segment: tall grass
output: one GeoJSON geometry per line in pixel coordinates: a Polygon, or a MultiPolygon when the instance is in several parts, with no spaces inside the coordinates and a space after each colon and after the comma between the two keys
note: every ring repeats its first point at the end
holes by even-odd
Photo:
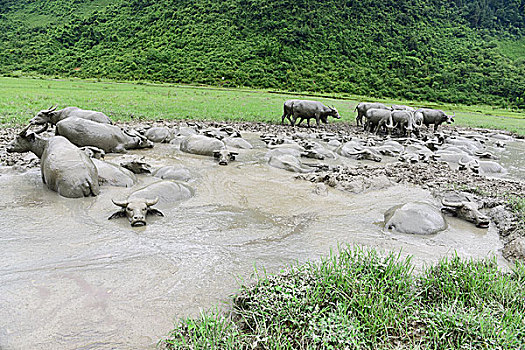
{"type": "Polygon", "coordinates": [[[391,253],[383,255],[374,250],[347,248],[316,263],[305,263],[273,276],[260,276],[255,284],[242,287],[240,293],[233,298],[232,312],[227,315],[219,313],[202,313],[199,318],[182,320],[161,344],[163,348],[176,349],[516,349],[525,348],[525,266],[518,263],[511,273],[499,271],[495,259],[479,261],[468,261],[455,257],[446,259],[415,274],[410,258],[402,260],[399,255],[391,253]]]}
{"type": "MultiPolygon", "coordinates": [[[[70,79],[64,80],[17,78],[0,78],[0,125],[24,124],[40,110],[45,109],[57,103],[60,108],[72,106],[101,111],[117,121],[171,119],[191,119],[229,121],[254,121],[280,123],[283,103],[286,99],[295,98],[314,99],[336,107],[342,116],[342,121],[354,123],[355,117],[354,107],[360,101],[369,101],[369,98],[342,94],[318,95],[281,93],[257,90],[230,89],[162,84],[130,83],[119,83],[106,81],[70,79]]],[[[416,107],[423,106],[442,109],[449,113],[456,112],[456,125],[502,129],[525,135],[525,113],[482,106],[447,105],[414,101],[382,100],[387,104],[408,104],[416,107]]]]}

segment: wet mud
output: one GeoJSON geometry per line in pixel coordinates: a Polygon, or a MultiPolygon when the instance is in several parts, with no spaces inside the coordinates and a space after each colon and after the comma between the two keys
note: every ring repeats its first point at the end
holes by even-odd
{"type": "MultiPolygon", "coordinates": [[[[355,244],[412,255],[417,266],[421,266],[455,254],[467,258],[495,257],[503,268],[507,265],[505,246],[516,245],[520,230],[515,218],[505,207],[503,196],[509,192],[524,196],[523,159],[508,151],[508,164],[516,165],[516,172],[509,172],[506,178],[488,178],[466,172],[451,171],[447,165],[438,163],[401,164],[392,158],[380,163],[353,160],[340,157],[334,160],[307,160],[320,166],[312,173],[299,175],[269,166],[265,158],[266,146],[260,139],[260,133],[290,133],[290,127],[252,123],[233,124],[255,148],[240,151],[236,161],[222,167],[211,157],[188,154],[169,144],[156,144],[153,149],[132,151],[125,155],[108,154],[106,160],[117,164],[131,155],[138,155],[155,170],[168,165],[189,168],[192,176],[186,183],[196,194],[185,202],[157,206],[166,217],[148,217],[148,226],[131,228],[126,218],[106,220],[117,208],[110,200],[126,198],[130,193],[160,179],[147,174],[137,174],[137,183],[131,188],[102,186],[100,196],[80,199],[66,199],[47,189],[41,180],[38,159],[28,154],[7,154],[4,146],[12,137],[15,129],[0,129],[0,241],[3,248],[0,265],[0,348],[109,349],[154,348],[157,341],[169,331],[177,318],[197,315],[202,308],[220,307],[236,289],[240,280],[249,281],[255,269],[273,274],[288,264],[317,259],[342,245],[355,244]],[[425,201],[439,205],[434,193],[456,186],[474,193],[486,202],[487,211],[495,209],[489,229],[481,229],[468,222],[447,216],[447,230],[426,236],[394,233],[383,228],[383,214],[392,206],[411,201],[425,201]]],[[[360,135],[360,130],[345,124],[323,126],[323,132],[360,135]]],[[[132,125],[139,129],[151,126],[195,126],[192,122],[157,122],[132,125]]],[[[227,123],[201,123],[200,127],[218,127],[227,123]]],[[[320,130],[297,128],[301,132],[312,134],[320,130]]]]}

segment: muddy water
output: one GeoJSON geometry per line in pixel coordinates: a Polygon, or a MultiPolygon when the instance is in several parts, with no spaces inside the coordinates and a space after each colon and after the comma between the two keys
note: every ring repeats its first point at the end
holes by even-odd
{"type": "Polygon", "coordinates": [[[498,161],[504,168],[508,170],[506,177],[521,180],[525,180],[525,158],[523,155],[525,151],[525,141],[521,140],[511,142],[507,143],[504,150],[500,151],[500,154],[496,153],[500,158],[498,161]]]}
{"type": "MultiPolygon", "coordinates": [[[[449,229],[436,235],[424,237],[384,232],[381,226],[384,211],[394,205],[413,200],[433,200],[429,193],[414,187],[396,186],[384,190],[355,195],[329,189],[327,193],[316,194],[313,183],[293,179],[294,174],[267,166],[263,160],[264,149],[243,152],[237,162],[225,167],[218,166],[211,158],[183,154],[167,145],[158,145],[152,151],[142,152],[153,165],[183,164],[194,171],[196,180],[189,182],[196,190],[195,198],[171,207],[159,207],[166,216],[149,218],[147,227],[131,228],[126,219],[106,220],[116,209],[110,198],[125,198],[130,189],[103,186],[100,197],[73,200],[62,198],[42,185],[38,169],[21,174],[4,171],[0,178],[0,245],[0,349],[32,348],[45,349],[123,349],[152,348],[161,336],[170,330],[174,318],[198,315],[199,311],[219,304],[236,290],[240,279],[249,279],[255,267],[273,273],[292,262],[318,258],[341,244],[357,244],[414,255],[416,264],[422,265],[457,252],[460,256],[478,258],[494,254],[502,261],[499,252],[501,245],[494,227],[484,231],[467,223],[449,218],[449,229]]],[[[136,189],[156,179],[143,175],[136,189]]]]}

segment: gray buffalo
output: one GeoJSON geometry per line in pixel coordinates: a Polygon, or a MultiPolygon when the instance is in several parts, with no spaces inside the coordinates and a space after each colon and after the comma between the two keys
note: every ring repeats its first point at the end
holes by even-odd
{"type": "Polygon", "coordinates": [[[415,112],[416,109],[412,107],[404,105],[395,105],[395,104],[391,106],[391,108],[394,112],[396,110],[403,111],[410,111],[415,112]]]}
{"type": "Polygon", "coordinates": [[[298,127],[305,118],[307,121],[308,127],[310,127],[310,119],[314,118],[316,121],[316,125],[319,126],[321,121],[327,123],[328,116],[332,116],[334,118],[339,119],[341,118],[338,112],[335,108],[326,106],[320,102],[316,101],[304,100],[296,100],[292,106],[292,114],[291,125],[294,126],[297,119],[299,119],[297,125],[298,127]]]}
{"type": "Polygon", "coordinates": [[[433,234],[446,229],[447,225],[445,219],[439,209],[429,203],[421,202],[413,202],[395,206],[385,212],[384,219],[385,228],[390,230],[391,229],[401,233],[414,234],[420,234],[424,235],[433,234]]]}
{"type": "Polygon", "coordinates": [[[444,122],[450,124],[454,121],[455,113],[451,116],[446,114],[441,110],[431,109],[425,108],[421,108],[416,111],[417,118],[421,119],[421,115],[423,120],[423,124],[427,127],[432,124],[434,125],[434,132],[436,132],[439,126],[444,122]]]}
{"type": "Polygon", "coordinates": [[[143,136],[135,132],[126,131],[116,126],[96,122],[80,118],[70,117],[57,123],[57,128],[56,133],[67,138],[74,144],[80,147],[85,146],[92,146],[97,147],[107,152],[117,152],[122,153],[129,149],[148,148],[153,148],[153,143],[143,136]]]}
{"type": "Polygon", "coordinates": [[[223,149],[219,149],[214,151],[213,156],[214,154],[214,158],[218,160],[219,165],[228,165],[229,161],[234,161],[236,157],[239,153],[234,151],[229,150],[225,148],[223,149]]]}
{"type": "Polygon", "coordinates": [[[480,212],[482,205],[474,200],[471,196],[463,193],[453,192],[447,192],[443,197],[441,201],[443,206],[442,211],[446,212],[465,220],[474,223],[477,227],[486,228],[489,226],[489,219],[487,216],[480,212]]]}
{"type": "Polygon", "coordinates": [[[365,114],[366,120],[365,129],[372,133],[375,128],[378,135],[383,126],[385,127],[389,135],[394,127],[392,116],[392,112],[390,110],[378,109],[369,109],[365,114]]]}
{"type": "Polygon", "coordinates": [[[224,142],[215,138],[202,135],[189,135],[182,140],[180,144],[180,150],[184,152],[199,155],[212,156],[218,160],[220,165],[228,165],[229,161],[233,161],[239,153],[234,151],[228,150],[224,142]]]}
{"type": "Polygon", "coordinates": [[[359,127],[360,124],[364,126],[362,120],[366,113],[369,109],[380,109],[389,110],[391,111],[392,109],[381,103],[371,103],[361,102],[355,107],[354,111],[358,110],[357,111],[358,113],[356,117],[356,122],[359,127]]]}
{"type": "Polygon", "coordinates": [[[149,140],[156,143],[168,143],[174,138],[173,134],[171,130],[165,127],[151,127],[144,133],[145,137],[149,140]]]}
{"type": "Polygon", "coordinates": [[[293,104],[297,101],[301,101],[297,99],[291,99],[285,101],[283,107],[283,113],[281,123],[282,126],[284,123],[285,118],[292,124],[293,104]]]}
{"type": "Polygon", "coordinates": [[[48,139],[44,139],[37,135],[47,129],[48,123],[42,129],[34,133],[28,133],[29,125],[23,129],[7,147],[7,153],[16,152],[21,153],[30,151],[40,158],[42,179],[49,189],[57,192],[62,196],[69,198],[79,198],[87,196],[95,196],[99,194],[99,182],[97,169],[86,153],[78,148],[65,138],[60,136],[55,136],[48,139]]]}
{"type": "Polygon", "coordinates": [[[202,135],[190,135],[181,140],[180,146],[180,150],[184,152],[193,154],[209,156],[214,156],[214,151],[225,148],[224,142],[215,138],[202,135]]]}
{"type": "Polygon", "coordinates": [[[271,166],[282,169],[292,172],[302,173],[306,173],[313,172],[315,169],[301,162],[301,160],[291,154],[273,153],[269,158],[268,162],[271,166]]]}
{"type": "Polygon", "coordinates": [[[117,165],[106,162],[102,160],[96,159],[92,159],[93,162],[97,169],[99,182],[102,185],[107,185],[121,187],[131,187],[136,183],[136,178],[134,174],[129,170],[117,165]]]}
{"type": "Polygon", "coordinates": [[[153,215],[164,216],[162,212],[151,207],[156,204],[167,206],[183,201],[192,197],[194,193],[193,189],[184,184],[168,181],[162,181],[154,183],[134,192],[125,200],[112,200],[114,204],[122,208],[107,219],[112,219],[122,217],[127,217],[132,226],[141,226],[146,225],[146,215],[153,215]]]}
{"type": "Polygon", "coordinates": [[[38,113],[35,117],[31,119],[30,124],[41,125],[49,123],[55,125],[62,120],[68,118],[75,117],[93,121],[95,122],[107,124],[112,124],[112,121],[104,113],[95,111],[81,109],[76,107],[67,107],[63,109],[56,111],[56,106],[47,110],[43,110],[38,113]]]}
{"type": "Polygon", "coordinates": [[[338,147],[335,151],[336,153],[346,157],[355,159],[360,160],[364,159],[379,162],[382,160],[382,157],[370,148],[363,146],[357,142],[353,141],[350,141],[338,147]]]}
{"type": "Polygon", "coordinates": [[[394,110],[392,113],[393,122],[403,136],[406,133],[407,137],[411,137],[412,131],[418,134],[418,130],[421,124],[416,124],[414,117],[414,112],[405,110],[394,110]]]}

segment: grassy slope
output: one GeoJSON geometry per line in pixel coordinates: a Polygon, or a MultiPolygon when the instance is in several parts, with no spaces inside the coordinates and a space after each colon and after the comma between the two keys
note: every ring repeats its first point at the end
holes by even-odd
{"type": "MultiPolygon", "coordinates": [[[[273,93],[261,90],[222,89],[202,87],[104,82],[81,80],[52,80],[20,78],[0,78],[0,125],[24,124],[40,110],[57,103],[60,108],[67,106],[77,106],[83,108],[103,111],[115,120],[148,119],[193,119],[258,121],[279,123],[284,100],[297,97],[319,100],[326,104],[335,106],[343,117],[342,121],[353,122],[355,117],[354,106],[362,99],[356,96],[337,94],[328,95],[323,98],[300,95],[273,93]]],[[[395,100],[381,100],[387,104],[404,103],[416,106],[425,106],[442,109],[450,113],[456,111],[456,124],[467,126],[505,129],[525,135],[525,114],[502,109],[497,109],[487,106],[472,106],[452,105],[395,100]]]]}
{"type": "Polygon", "coordinates": [[[345,249],[337,255],[332,255],[320,262],[298,266],[274,276],[261,276],[253,286],[242,286],[240,293],[233,299],[233,319],[223,314],[203,313],[199,319],[184,319],[161,345],[171,349],[412,349],[516,349],[525,347],[525,266],[517,263],[512,273],[499,272],[495,260],[477,261],[466,261],[456,258],[441,261],[418,274],[414,273],[410,260],[402,260],[392,253],[382,256],[373,250],[345,249]]]}

